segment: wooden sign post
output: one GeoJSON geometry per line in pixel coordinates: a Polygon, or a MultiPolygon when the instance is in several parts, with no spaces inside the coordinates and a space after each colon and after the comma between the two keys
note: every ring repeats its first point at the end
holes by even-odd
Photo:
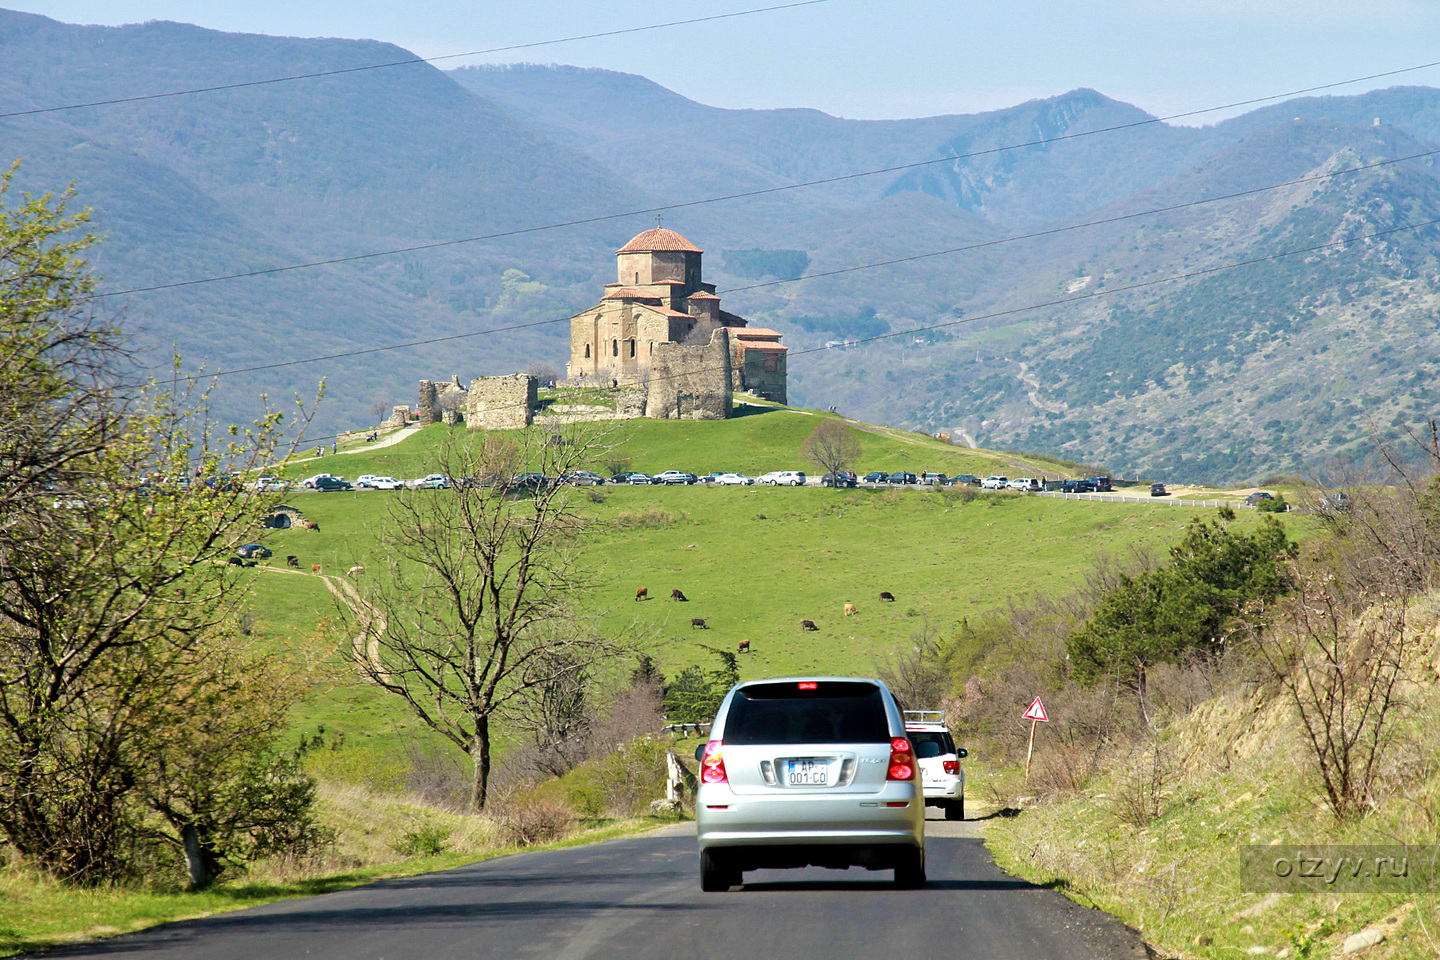
{"type": "Polygon", "coordinates": [[[1040,722],[1048,722],[1048,717],[1040,697],[1038,695],[1024,714],[1021,719],[1030,719],[1031,723],[1025,768],[1025,780],[1028,782],[1034,743],[1036,724],[1040,722]]]}

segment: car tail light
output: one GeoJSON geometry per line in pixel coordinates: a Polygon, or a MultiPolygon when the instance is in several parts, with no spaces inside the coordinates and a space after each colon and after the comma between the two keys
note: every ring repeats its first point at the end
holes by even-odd
{"type": "Polygon", "coordinates": [[[958,760],[947,760],[943,762],[943,769],[946,774],[953,775],[959,772],[960,765],[958,760]]]}
{"type": "Polygon", "coordinates": [[[908,740],[904,738],[892,738],[891,743],[891,753],[889,767],[887,773],[887,780],[904,781],[913,779],[915,775],[914,759],[911,746],[908,740]]]}
{"type": "Polygon", "coordinates": [[[817,690],[819,685],[815,682],[808,682],[802,681],[798,683],[798,689],[803,690],[817,690]]]}
{"type": "Polygon", "coordinates": [[[723,783],[728,782],[728,777],[725,769],[721,752],[722,741],[708,741],[701,762],[701,782],[706,783],[723,783]]]}

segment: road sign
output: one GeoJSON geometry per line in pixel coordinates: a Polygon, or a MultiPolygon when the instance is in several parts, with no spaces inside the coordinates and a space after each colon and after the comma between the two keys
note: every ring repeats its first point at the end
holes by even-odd
{"type": "Polygon", "coordinates": [[[1038,695],[1032,703],[1027,711],[1023,714],[1022,719],[1029,719],[1033,721],[1048,722],[1048,716],[1040,697],[1038,695]]]}

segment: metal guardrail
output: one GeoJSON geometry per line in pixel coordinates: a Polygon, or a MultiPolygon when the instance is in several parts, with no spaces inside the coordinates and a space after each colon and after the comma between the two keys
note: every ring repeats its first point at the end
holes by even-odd
{"type": "Polygon", "coordinates": [[[1230,500],[1195,500],[1181,499],[1168,496],[1162,497],[1137,497],[1109,494],[1091,494],[1069,493],[1057,491],[1046,491],[1032,494],[1036,496],[1064,499],[1115,502],[1152,503],[1205,508],[1227,506],[1245,509],[1255,509],[1252,505],[1230,500]]]}

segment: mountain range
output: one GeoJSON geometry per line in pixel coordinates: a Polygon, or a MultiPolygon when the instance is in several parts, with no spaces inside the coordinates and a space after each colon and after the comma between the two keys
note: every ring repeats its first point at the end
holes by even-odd
{"type": "Polygon", "coordinates": [[[1281,102],[1208,127],[1175,126],[1088,89],[985,113],[885,121],[846,120],[811,110],[727,110],[696,103],[638,76],[554,65],[439,70],[427,64],[352,70],[411,57],[388,43],[230,35],[165,21],[115,28],[67,25],[31,14],[0,13],[0,154],[22,158],[16,187],[36,192],[73,187],[106,238],[94,262],[108,292],[240,274],[252,276],[107,297],[102,306],[135,336],[139,356],[158,370],[172,350],[208,370],[268,367],[218,380],[217,410],[250,416],[260,392],[278,398],[328,378],[318,429],[365,425],[380,402],[411,402],[415,380],[563,366],[570,315],[592,304],[613,274],[613,251],[657,217],[705,249],[705,271],[730,309],[787,337],[792,401],[993,448],[1033,450],[1105,467],[1118,474],[1221,483],[1308,472],[1433,416],[1440,233],[1440,91],[1420,86],[1281,102]],[[23,111],[339,70],[310,79],[22,115],[23,111]],[[427,339],[431,344],[353,356],[356,351],[427,339]],[[301,365],[271,366],[302,358],[348,354],[301,365]]]}

